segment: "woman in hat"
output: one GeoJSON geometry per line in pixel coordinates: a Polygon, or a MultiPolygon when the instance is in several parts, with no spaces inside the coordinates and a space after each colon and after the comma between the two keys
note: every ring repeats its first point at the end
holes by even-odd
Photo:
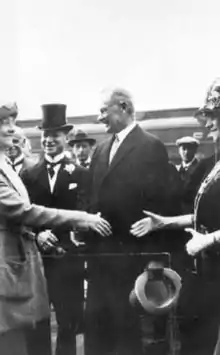
{"type": "Polygon", "coordinates": [[[109,235],[111,231],[108,223],[99,215],[92,215],[85,212],[53,209],[31,204],[26,189],[17,174],[7,162],[4,152],[11,144],[15,128],[15,121],[17,114],[17,108],[14,103],[13,105],[0,106],[0,355],[30,355],[27,349],[25,337],[26,329],[34,328],[36,323],[48,317],[50,312],[40,256],[35,245],[35,238],[30,229],[32,227],[41,227],[50,228],[62,225],[67,225],[76,228],[87,230],[91,228],[103,236],[109,235]]]}
{"type": "MultiPolygon", "coordinates": [[[[137,237],[142,237],[154,230],[168,228],[173,229],[184,228],[192,235],[192,239],[188,241],[186,248],[189,254],[193,256],[198,254],[199,252],[203,252],[203,258],[202,265],[203,277],[210,281],[210,276],[214,281],[215,289],[212,296],[215,297],[215,302],[212,298],[205,299],[207,303],[203,305],[204,309],[212,307],[213,312],[209,314],[208,325],[211,329],[211,324],[218,314],[217,310],[219,302],[216,297],[219,297],[219,291],[216,287],[219,283],[219,274],[217,274],[220,264],[219,254],[220,238],[220,161],[216,160],[215,165],[201,184],[195,199],[194,208],[194,214],[171,217],[160,216],[144,210],[145,218],[136,223],[132,226],[131,233],[137,237]]],[[[212,84],[207,93],[204,105],[196,112],[197,119],[206,127],[217,144],[220,138],[220,78],[217,78],[212,84]]],[[[217,324],[216,322],[214,332],[204,335],[208,343],[210,337],[217,338],[217,324]]],[[[215,351],[215,355],[220,354],[220,339],[215,351]]],[[[208,355],[213,350],[209,349],[208,355]]],[[[208,297],[211,297],[209,289],[208,297]]],[[[202,341],[202,337],[199,341],[202,341]]]]}

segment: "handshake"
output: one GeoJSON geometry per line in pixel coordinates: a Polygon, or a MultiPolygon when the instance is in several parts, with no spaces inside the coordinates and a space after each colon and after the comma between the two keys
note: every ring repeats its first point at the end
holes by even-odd
{"type": "MultiPolygon", "coordinates": [[[[94,214],[90,214],[85,212],[83,213],[83,217],[78,221],[76,226],[77,230],[85,231],[92,230],[104,237],[112,234],[110,224],[103,218],[102,218],[100,213],[94,214]]],[[[54,252],[58,255],[65,255],[65,250],[59,246],[59,242],[56,236],[52,232],[52,231],[48,229],[37,234],[37,242],[40,249],[45,252],[54,252]]],[[[78,247],[79,246],[84,245],[84,242],[77,240],[76,236],[77,232],[71,231],[70,234],[70,239],[73,244],[78,247]]]]}

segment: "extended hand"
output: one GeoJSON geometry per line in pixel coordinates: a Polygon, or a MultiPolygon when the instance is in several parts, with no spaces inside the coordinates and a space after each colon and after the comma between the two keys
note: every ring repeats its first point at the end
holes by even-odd
{"type": "Polygon", "coordinates": [[[184,229],[191,234],[193,238],[189,240],[186,245],[186,249],[188,253],[188,254],[193,256],[205,249],[211,245],[214,244],[214,235],[212,234],[202,234],[193,229],[189,228],[184,229]]]}
{"type": "Polygon", "coordinates": [[[44,230],[46,231],[40,232],[37,236],[37,240],[38,244],[44,251],[48,251],[50,249],[54,248],[54,247],[58,241],[58,240],[54,234],[49,230],[44,230]]]}
{"type": "Polygon", "coordinates": [[[96,232],[103,236],[108,236],[112,233],[111,231],[111,227],[108,221],[101,217],[100,213],[95,214],[91,214],[87,213],[83,221],[80,223],[79,228],[82,229],[86,230],[91,229],[96,232]]]}
{"type": "Polygon", "coordinates": [[[137,237],[141,237],[155,230],[157,230],[163,228],[165,225],[164,221],[164,217],[148,211],[143,211],[143,212],[147,217],[144,218],[136,222],[131,226],[130,233],[135,236],[137,237]]]}

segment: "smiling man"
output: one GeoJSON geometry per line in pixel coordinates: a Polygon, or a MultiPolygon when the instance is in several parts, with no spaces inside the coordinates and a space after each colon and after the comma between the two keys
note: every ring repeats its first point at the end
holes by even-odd
{"type": "MultiPolygon", "coordinates": [[[[41,127],[39,127],[42,133],[41,140],[43,151],[43,159],[31,169],[25,172],[23,178],[29,193],[31,200],[35,203],[54,208],[74,210],[80,209],[81,199],[86,188],[87,182],[88,170],[75,166],[65,153],[67,134],[74,127],[66,122],[66,106],[62,104],[50,104],[42,106],[43,112],[43,118],[41,127]]],[[[81,331],[80,327],[82,322],[83,298],[84,262],[78,258],[73,257],[78,253],[79,249],[72,233],[68,228],[58,228],[52,231],[44,231],[38,235],[38,243],[43,255],[45,274],[47,281],[50,300],[54,307],[58,326],[56,350],[56,355],[72,355],[76,353],[76,335],[81,331]],[[54,251],[59,252],[56,256],[54,251]]]]}
{"type": "MultiPolygon", "coordinates": [[[[134,105],[130,93],[123,89],[116,89],[109,92],[105,91],[98,121],[106,126],[106,131],[112,135],[103,142],[98,144],[93,156],[91,166],[92,184],[91,211],[96,211],[101,213],[112,226],[112,235],[104,239],[95,234],[89,238],[88,243],[96,253],[115,253],[112,257],[103,257],[95,261],[89,259],[88,264],[89,282],[86,315],[87,325],[86,342],[86,355],[108,354],[127,355],[142,355],[142,348],[139,319],[129,304],[129,295],[139,271],[146,267],[136,258],[129,258],[126,254],[133,252],[152,252],[165,251],[164,246],[169,250],[169,243],[160,235],[139,239],[132,235],[132,224],[144,217],[143,209],[165,212],[168,206],[167,200],[168,190],[168,173],[169,169],[167,152],[163,144],[154,136],[143,131],[136,122],[134,105]],[[125,253],[124,258],[116,255],[121,253],[125,253]]],[[[148,348],[146,353],[151,354],[148,348]]],[[[153,324],[150,331],[152,333],[153,324]]],[[[156,349],[152,350],[156,353],[156,349]]]]}

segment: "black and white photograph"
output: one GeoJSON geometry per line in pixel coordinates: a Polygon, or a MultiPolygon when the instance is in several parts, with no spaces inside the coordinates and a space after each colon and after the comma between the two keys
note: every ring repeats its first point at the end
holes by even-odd
{"type": "Polygon", "coordinates": [[[0,102],[0,355],[220,355],[220,71],[218,67],[220,60],[219,32],[220,2],[216,0],[116,0],[9,0],[2,5],[0,25],[0,77],[1,81],[0,102]]]}

